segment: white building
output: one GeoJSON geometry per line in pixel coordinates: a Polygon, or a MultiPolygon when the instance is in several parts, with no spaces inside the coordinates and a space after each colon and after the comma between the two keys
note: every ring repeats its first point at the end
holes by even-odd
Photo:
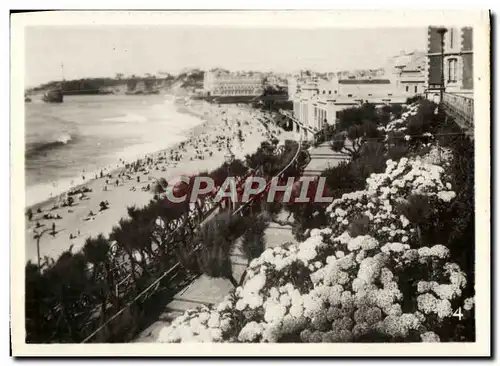
{"type": "Polygon", "coordinates": [[[387,104],[403,104],[409,96],[396,88],[396,83],[390,79],[340,79],[333,78],[330,80],[320,80],[316,82],[309,82],[301,84],[299,88],[299,92],[293,95],[294,116],[303,124],[315,130],[319,130],[323,128],[325,124],[334,125],[336,122],[338,112],[344,109],[358,106],[366,102],[381,106],[387,104]]]}
{"type": "Polygon", "coordinates": [[[344,109],[357,106],[367,102],[380,106],[387,104],[404,104],[407,98],[424,92],[425,80],[425,53],[413,52],[411,53],[403,53],[390,59],[385,69],[380,73],[357,73],[353,75],[346,73],[329,74],[329,80],[313,75],[307,79],[301,77],[289,79],[289,99],[293,101],[295,118],[305,125],[318,131],[326,124],[335,125],[338,112],[344,109]]]}
{"type": "Polygon", "coordinates": [[[426,56],[424,52],[415,51],[409,53],[401,52],[400,55],[390,58],[385,72],[394,76],[397,84],[397,88],[403,92],[412,95],[425,93],[426,83],[426,74],[425,70],[426,66],[426,56]]]}
{"type": "Polygon", "coordinates": [[[243,73],[234,73],[219,71],[209,71],[204,73],[204,93],[208,96],[257,96],[262,94],[263,90],[263,78],[261,74],[243,73]]]}

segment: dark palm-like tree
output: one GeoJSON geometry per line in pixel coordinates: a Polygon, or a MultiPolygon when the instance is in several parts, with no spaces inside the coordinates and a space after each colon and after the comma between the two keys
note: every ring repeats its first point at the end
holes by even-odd
{"type": "Polygon", "coordinates": [[[232,267],[230,257],[231,246],[236,238],[233,230],[234,224],[229,213],[222,213],[215,217],[204,225],[200,230],[196,238],[196,242],[202,245],[198,257],[199,268],[206,274],[211,277],[222,278],[226,278],[236,287],[238,284],[232,273],[232,267]]]}
{"type": "Polygon", "coordinates": [[[57,339],[66,339],[71,342],[78,342],[82,340],[81,330],[91,314],[92,307],[88,306],[90,300],[90,296],[85,289],[89,288],[89,280],[86,271],[86,265],[85,257],[80,253],[72,254],[71,249],[61,254],[53,266],[46,270],[44,274],[50,287],[47,292],[52,294],[57,302],[56,308],[58,309],[59,317],[58,325],[55,332],[59,333],[57,339]]]}
{"type": "Polygon", "coordinates": [[[102,320],[104,322],[108,298],[113,302],[116,307],[118,301],[114,295],[114,277],[111,266],[110,253],[110,242],[100,233],[96,238],[87,238],[84,245],[82,252],[85,259],[88,263],[92,264],[91,286],[92,286],[91,290],[100,301],[101,303],[101,312],[102,320]]]}

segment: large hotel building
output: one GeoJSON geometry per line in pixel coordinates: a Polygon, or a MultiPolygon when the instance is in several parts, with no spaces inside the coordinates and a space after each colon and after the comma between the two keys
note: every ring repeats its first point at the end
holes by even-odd
{"type": "Polygon", "coordinates": [[[209,97],[233,97],[256,96],[262,95],[263,91],[264,79],[262,75],[257,73],[236,73],[217,70],[218,71],[207,71],[204,75],[204,94],[209,97]]]}

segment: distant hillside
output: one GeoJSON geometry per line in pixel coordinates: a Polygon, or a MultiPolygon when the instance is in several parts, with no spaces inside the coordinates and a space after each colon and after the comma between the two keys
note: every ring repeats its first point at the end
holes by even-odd
{"type": "Polygon", "coordinates": [[[181,72],[175,79],[173,83],[178,83],[181,88],[188,89],[198,89],[203,88],[204,71],[199,69],[192,69],[181,72]]]}
{"type": "Polygon", "coordinates": [[[62,86],[64,94],[68,95],[91,94],[107,94],[114,93],[119,94],[126,93],[133,94],[160,90],[169,91],[174,88],[180,88],[188,90],[203,88],[203,83],[204,71],[197,69],[191,69],[181,72],[178,76],[167,74],[163,74],[160,78],[154,75],[138,76],[132,75],[128,77],[121,76],[113,78],[87,78],[72,80],[65,80],[63,84],[59,81],[52,81],[27,90],[27,94],[34,94],[61,87],[62,86]]]}

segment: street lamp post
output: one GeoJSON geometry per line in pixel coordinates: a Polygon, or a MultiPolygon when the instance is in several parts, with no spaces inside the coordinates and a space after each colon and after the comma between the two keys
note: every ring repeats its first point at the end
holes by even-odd
{"type": "Polygon", "coordinates": [[[442,27],[437,29],[437,31],[440,36],[440,40],[441,60],[441,77],[440,98],[440,103],[444,102],[443,101],[444,92],[445,88],[444,67],[444,36],[447,31],[446,27],[442,27]]]}
{"type": "MultiPolygon", "coordinates": [[[[233,154],[228,145],[228,152],[225,156],[225,161],[227,165],[227,176],[229,179],[230,175],[230,167],[232,163],[234,160],[234,154],[233,154]]],[[[234,203],[232,199],[230,199],[230,205],[232,211],[233,209],[234,203]]]]}
{"type": "Polygon", "coordinates": [[[40,241],[42,236],[47,232],[51,230],[51,229],[48,228],[39,233],[36,231],[34,231],[36,239],[37,239],[37,252],[38,268],[39,272],[41,270],[41,266],[40,247],[40,241]]]}

